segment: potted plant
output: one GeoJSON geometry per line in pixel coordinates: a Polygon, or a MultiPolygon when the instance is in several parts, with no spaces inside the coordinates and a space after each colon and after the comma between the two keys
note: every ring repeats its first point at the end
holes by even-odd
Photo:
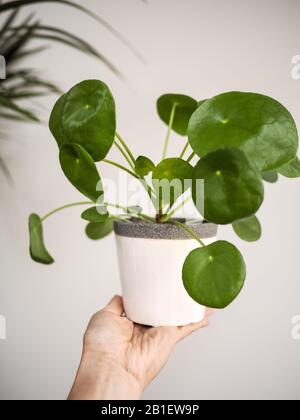
{"type": "Polygon", "coordinates": [[[231,243],[217,239],[217,226],[231,224],[239,237],[247,241],[257,241],[261,236],[261,225],[256,215],[264,199],[264,181],[275,182],[279,174],[292,178],[300,176],[300,163],[297,157],[298,137],[296,125],[291,115],[284,106],[272,98],[256,93],[228,92],[200,102],[188,96],[171,94],[161,96],[157,103],[158,115],[168,126],[162,161],[155,164],[146,156],[135,157],[116,129],[115,103],[109,88],[101,81],[90,80],[81,82],[60,98],[54,107],[50,119],[50,129],[58,144],[60,164],[66,177],[89,201],[67,205],[53,211],[41,219],[36,213],[31,215],[29,221],[31,258],[43,264],[54,263],[43,242],[43,224],[47,218],[59,211],[77,205],[91,206],[82,213],[82,219],[87,220],[86,234],[93,240],[104,238],[115,229],[126,313],[133,321],[147,325],[179,325],[199,321],[203,315],[204,307],[225,308],[238,296],[243,287],[246,276],[245,262],[239,250],[231,243]],[[147,214],[138,206],[125,206],[107,203],[104,197],[103,188],[96,163],[101,161],[121,169],[141,183],[153,205],[156,214],[147,214]],[[199,221],[174,219],[175,212],[184,204],[186,194],[190,194],[199,213],[199,221]],[[188,136],[180,157],[167,158],[168,144],[172,130],[182,136],[188,136]],[[119,149],[129,166],[123,166],[106,158],[113,144],[119,149]],[[122,214],[112,214],[112,208],[121,209],[122,214]],[[185,159],[189,147],[192,153],[185,159]]]}

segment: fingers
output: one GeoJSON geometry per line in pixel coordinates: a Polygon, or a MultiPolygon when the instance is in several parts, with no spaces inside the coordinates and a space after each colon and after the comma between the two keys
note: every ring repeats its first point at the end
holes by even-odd
{"type": "Polygon", "coordinates": [[[215,312],[214,309],[210,308],[206,308],[205,314],[205,318],[208,318],[206,317],[210,318],[214,313],[215,312]]]}
{"type": "Polygon", "coordinates": [[[109,312],[113,313],[113,314],[121,316],[124,312],[124,310],[123,301],[121,296],[114,296],[108,304],[103,310],[109,312]]]}
{"type": "Polygon", "coordinates": [[[205,316],[203,320],[197,323],[194,323],[186,326],[180,327],[179,326],[180,339],[182,339],[186,337],[194,332],[198,330],[209,326],[210,322],[210,317],[213,315],[214,311],[213,309],[207,308],[205,312],[205,316]]]}

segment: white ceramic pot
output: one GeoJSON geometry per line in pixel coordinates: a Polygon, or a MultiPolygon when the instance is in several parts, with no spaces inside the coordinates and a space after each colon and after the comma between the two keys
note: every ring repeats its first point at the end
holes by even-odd
{"type": "MultiPolygon", "coordinates": [[[[199,246],[183,229],[172,224],[151,224],[138,221],[132,223],[120,222],[115,223],[116,240],[123,298],[126,315],[129,319],[137,323],[150,326],[181,326],[201,321],[204,316],[205,308],[194,301],[185,290],[182,279],[182,268],[187,255],[199,246]]],[[[204,243],[208,244],[216,241],[217,227],[212,224],[197,223],[189,226],[201,237],[204,243]]]]}

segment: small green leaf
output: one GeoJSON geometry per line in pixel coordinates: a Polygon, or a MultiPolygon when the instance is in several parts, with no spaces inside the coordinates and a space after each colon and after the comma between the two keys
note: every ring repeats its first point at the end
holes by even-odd
{"type": "Polygon", "coordinates": [[[158,194],[157,205],[159,209],[159,204],[163,203],[173,205],[176,200],[188,189],[192,186],[193,167],[183,159],[177,158],[169,158],[160,162],[153,171],[152,180],[154,188],[158,194]]]}
{"type": "Polygon", "coordinates": [[[275,100],[269,97],[255,93],[229,92],[217,96],[207,101],[196,110],[190,120],[188,130],[189,141],[194,151],[198,156],[202,157],[213,151],[224,148],[241,148],[247,156],[257,167],[262,172],[276,170],[295,157],[298,146],[298,135],[295,123],[291,115],[285,107],[275,100]]]}
{"type": "Polygon", "coordinates": [[[113,229],[113,221],[112,219],[108,219],[108,220],[102,223],[89,223],[86,228],[86,233],[89,238],[93,240],[98,240],[104,238],[112,233],[113,229]]]}
{"type": "Polygon", "coordinates": [[[278,172],[282,175],[288,178],[296,178],[300,177],[300,162],[298,158],[299,157],[297,157],[284,166],[279,169],[278,172]]]}
{"type": "Polygon", "coordinates": [[[255,166],[250,163],[243,152],[238,149],[225,149],[213,152],[201,159],[196,166],[193,175],[194,179],[192,191],[193,199],[196,206],[205,219],[216,224],[228,224],[255,214],[263,202],[264,194],[264,189],[260,174],[257,170],[255,166]],[[199,195],[201,192],[197,191],[197,180],[204,180],[204,215],[202,208],[199,208],[199,195]]]}
{"type": "Polygon", "coordinates": [[[140,156],[136,159],[135,166],[135,171],[139,176],[144,177],[154,170],[155,166],[153,162],[148,158],[144,156],[140,156]]]}
{"type": "Polygon", "coordinates": [[[278,181],[279,177],[278,178],[278,173],[274,171],[270,171],[272,172],[266,172],[262,173],[262,176],[263,180],[269,183],[276,183],[278,181]]]}
{"type": "Polygon", "coordinates": [[[30,244],[30,254],[32,259],[37,262],[47,265],[53,264],[54,260],[48,252],[44,244],[43,233],[43,229],[42,222],[39,216],[35,214],[31,214],[29,218],[29,222],[30,244]]]}
{"type": "Polygon", "coordinates": [[[82,146],[75,144],[65,144],[60,151],[60,164],[65,175],[75,188],[91,200],[96,202],[103,194],[103,191],[97,191],[101,185],[100,177],[94,162],[92,158],[82,146]]]}
{"type": "Polygon", "coordinates": [[[249,242],[253,242],[257,241],[261,238],[262,234],[262,230],[261,225],[257,217],[256,216],[252,216],[252,217],[238,221],[233,223],[233,228],[236,234],[243,240],[249,242]]]}
{"type": "Polygon", "coordinates": [[[109,89],[103,82],[96,80],[86,80],[76,85],[57,102],[51,114],[49,125],[52,132],[59,146],[63,144],[70,143],[80,144],[93,158],[97,162],[105,158],[113,144],[116,130],[116,120],[115,103],[112,95],[109,89]]]}
{"type": "Polygon", "coordinates": [[[109,218],[109,214],[106,207],[104,206],[96,206],[98,207],[93,207],[83,212],[81,216],[82,219],[93,223],[100,223],[104,222],[109,218]]]}
{"type": "Polygon", "coordinates": [[[189,254],[185,261],[183,268],[183,279],[184,285],[189,295],[198,303],[206,307],[222,309],[228,306],[238,296],[242,289],[246,278],[246,268],[244,260],[238,249],[233,245],[224,241],[219,241],[205,247],[196,249],[189,254]]]}
{"type": "Polygon", "coordinates": [[[160,117],[162,121],[169,125],[171,115],[174,104],[176,104],[176,109],[174,121],[172,129],[180,135],[185,136],[187,133],[187,129],[189,121],[192,115],[198,106],[198,102],[192,98],[188,96],[179,94],[167,94],[160,97],[157,102],[157,110],[160,117]]]}
{"type": "Polygon", "coordinates": [[[135,205],[137,206],[131,206],[127,208],[127,211],[129,214],[136,215],[142,212],[143,211],[142,207],[135,205]]]}

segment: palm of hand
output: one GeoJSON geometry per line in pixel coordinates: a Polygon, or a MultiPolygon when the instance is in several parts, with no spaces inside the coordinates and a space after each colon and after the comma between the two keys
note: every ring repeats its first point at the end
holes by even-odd
{"type": "Polygon", "coordinates": [[[106,308],[94,315],[88,327],[85,337],[84,344],[86,351],[94,352],[109,357],[111,361],[126,370],[140,385],[144,389],[154,378],[164,366],[177,342],[193,332],[208,325],[208,321],[211,311],[207,311],[205,319],[197,324],[193,324],[183,327],[166,327],[152,328],[139,325],[134,323],[123,316],[124,310],[121,296],[115,296],[106,308]]]}

